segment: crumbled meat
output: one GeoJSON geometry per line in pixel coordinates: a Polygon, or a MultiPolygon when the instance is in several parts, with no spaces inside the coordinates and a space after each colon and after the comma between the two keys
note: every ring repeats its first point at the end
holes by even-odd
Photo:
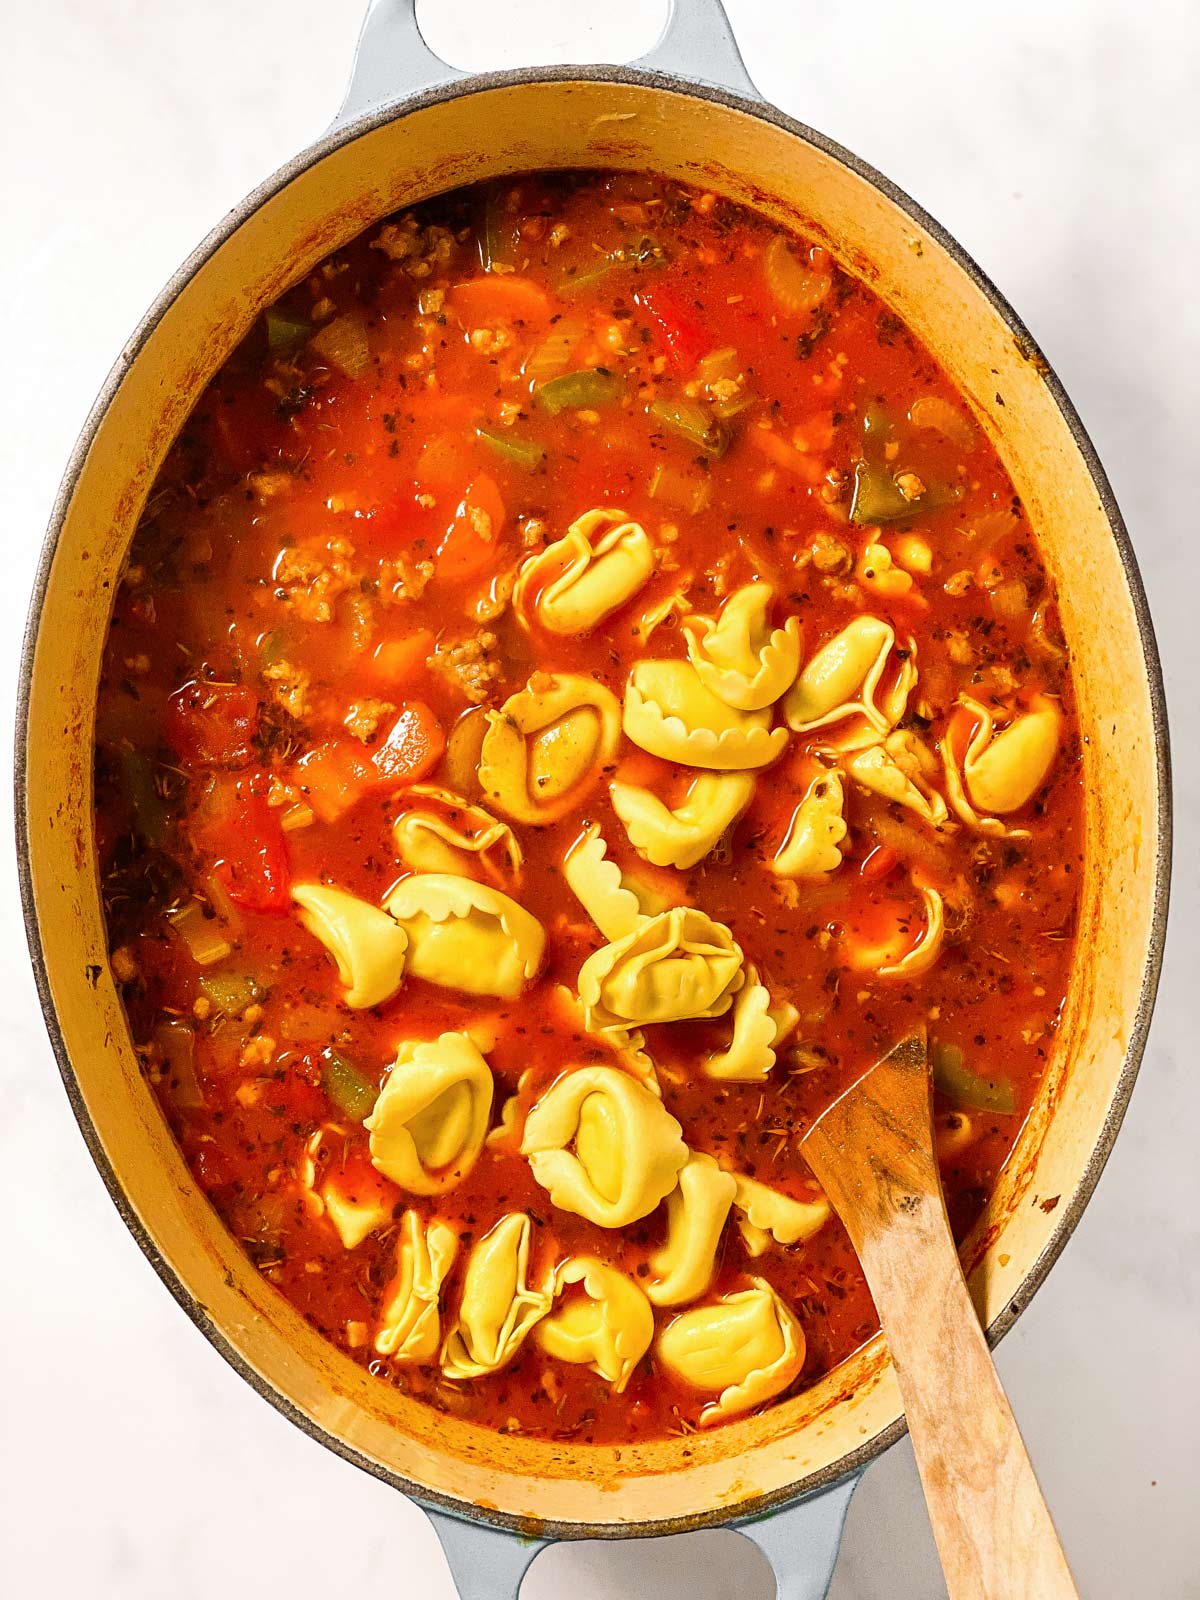
{"type": "Polygon", "coordinates": [[[343,724],[352,736],[365,744],[371,743],[377,735],[381,721],[396,710],[395,704],[383,700],[366,697],[352,702],[343,724]]]}
{"type": "Polygon", "coordinates": [[[339,595],[361,581],[349,564],[355,553],[352,543],[337,535],[324,544],[316,543],[287,547],[279,554],[273,576],[281,597],[287,601],[302,620],[310,622],[327,622],[332,620],[334,604],[339,595]]]}
{"type": "Polygon", "coordinates": [[[411,278],[418,279],[430,276],[435,267],[448,265],[453,244],[453,234],[446,228],[433,224],[421,228],[413,214],[407,214],[397,223],[385,224],[371,245],[401,267],[411,278]]]}
{"type": "Polygon", "coordinates": [[[497,635],[490,630],[483,630],[476,635],[439,648],[428,660],[430,666],[439,672],[472,703],[480,704],[488,698],[492,686],[502,673],[500,663],[491,656],[498,644],[497,635]]]}
{"type": "Polygon", "coordinates": [[[295,481],[291,473],[285,472],[260,472],[248,474],[247,485],[259,501],[265,501],[290,491],[295,481]]]}
{"type": "Polygon", "coordinates": [[[512,345],[512,333],[504,327],[488,328],[481,327],[470,330],[469,343],[476,352],[490,356],[500,354],[512,345]]]}
{"type": "Polygon", "coordinates": [[[379,599],[386,604],[395,604],[420,599],[434,575],[434,562],[427,560],[413,562],[401,556],[381,564],[379,582],[379,599]]]}
{"type": "Polygon", "coordinates": [[[911,502],[919,500],[926,493],[926,486],[917,474],[907,470],[896,475],[896,485],[905,500],[911,502]]]}
{"type": "Polygon", "coordinates": [[[974,582],[973,575],[969,569],[962,569],[947,579],[943,587],[945,592],[952,597],[961,596],[971,588],[974,582]]]}
{"type": "Polygon", "coordinates": [[[289,715],[303,721],[310,713],[309,691],[311,683],[310,674],[304,669],[295,666],[287,660],[281,660],[262,668],[262,677],[272,685],[273,698],[289,715]]]}
{"type": "Polygon", "coordinates": [[[244,1068],[267,1067],[273,1062],[276,1051],[276,1041],[268,1035],[260,1034],[247,1040],[241,1051],[240,1066],[244,1068]]]}
{"type": "Polygon", "coordinates": [[[846,544],[836,536],[826,532],[818,532],[811,541],[812,564],[820,573],[844,575],[849,571],[853,563],[852,553],[846,544]]]}
{"type": "Polygon", "coordinates": [[[548,533],[548,526],[544,519],[536,517],[527,517],[522,521],[520,529],[522,546],[527,550],[532,550],[545,543],[548,533]]]}
{"type": "Polygon", "coordinates": [[[945,640],[946,651],[951,661],[960,666],[973,666],[976,662],[976,652],[969,635],[965,629],[952,629],[946,631],[945,640]]]}

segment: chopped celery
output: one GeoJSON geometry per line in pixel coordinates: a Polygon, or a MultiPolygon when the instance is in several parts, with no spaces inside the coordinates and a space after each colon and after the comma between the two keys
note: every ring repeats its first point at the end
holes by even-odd
{"type": "Polygon", "coordinates": [[[335,1051],[330,1051],[325,1058],[321,1075],[321,1086],[328,1097],[338,1109],[357,1122],[362,1122],[372,1111],[378,1096],[378,1089],[346,1057],[335,1051]]]}
{"type": "Polygon", "coordinates": [[[532,383],[540,383],[563,372],[568,366],[575,348],[587,334],[587,327],[583,322],[567,319],[555,322],[550,334],[528,354],[522,366],[522,375],[532,383]]]}
{"type": "Polygon", "coordinates": [[[645,236],[636,242],[628,244],[596,257],[594,262],[566,274],[558,286],[559,295],[567,298],[592,289],[613,273],[622,270],[637,270],[645,266],[660,264],[666,258],[661,246],[653,237],[645,236]]]}
{"type": "Polygon", "coordinates": [[[935,1042],[932,1049],[932,1071],[934,1084],[937,1090],[957,1105],[979,1110],[1012,1115],[1016,1109],[1015,1091],[1011,1080],[1004,1078],[989,1079],[983,1078],[966,1065],[964,1053],[958,1046],[942,1042],[935,1042]]]}
{"type": "Polygon", "coordinates": [[[651,497],[693,515],[708,508],[711,497],[711,488],[706,478],[692,477],[672,466],[660,464],[654,470],[649,480],[648,491],[651,497]]]}
{"type": "Polygon", "coordinates": [[[224,959],[232,953],[232,947],[226,939],[216,917],[207,912],[199,900],[193,899],[183,905],[168,911],[166,915],[173,929],[185,943],[197,965],[208,966],[224,959]]]}
{"type": "Polygon", "coordinates": [[[122,752],[120,763],[121,788],[127,801],[132,808],[134,829],[146,844],[156,847],[163,845],[166,829],[166,817],[162,798],[155,784],[152,766],[146,755],[137,749],[122,752]]]}
{"type": "Polygon", "coordinates": [[[503,223],[501,206],[502,192],[499,184],[488,184],[484,192],[477,236],[480,262],[484,272],[493,272],[498,266],[511,268],[515,241],[514,230],[503,223]]]}
{"type": "Polygon", "coordinates": [[[308,348],[329,364],[350,378],[357,378],[364,373],[371,361],[366,325],[362,319],[353,315],[342,315],[326,324],[308,341],[308,348]]]}
{"type": "Polygon", "coordinates": [[[313,331],[311,324],[301,317],[277,307],[267,309],[264,317],[268,349],[272,356],[286,357],[295,353],[309,338],[313,331]]]}
{"type": "Polygon", "coordinates": [[[711,457],[718,458],[724,454],[730,442],[729,430],[712,413],[708,408],[696,402],[685,400],[658,399],[649,406],[649,415],[668,430],[711,457]]]}
{"type": "Polygon", "coordinates": [[[509,432],[494,432],[482,427],[476,427],[477,437],[491,448],[496,454],[529,472],[535,471],[545,463],[546,452],[543,446],[534,441],[509,432]]]}
{"type": "Polygon", "coordinates": [[[199,979],[199,990],[211,1004],[223,1013],[230,1016],[240,1016],[259,996],[261,992],[257,984],[249,975],[241,973],[205,973],[199,979]]]}
{"type": "Polygon", "coordinates": [[[539,386],[535,391],[535,401],[553,416],[566,409],[584,409],[600,407],[616,403],[624,392],[624,385],[619,377],[604,367],[566,373],[539,386]]]}

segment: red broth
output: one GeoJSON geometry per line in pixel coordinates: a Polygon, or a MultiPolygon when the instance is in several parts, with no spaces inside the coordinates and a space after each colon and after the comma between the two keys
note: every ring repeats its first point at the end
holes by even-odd
{"type": "MultiPolygon", "coordinates": [[[[644,1284],[665,1231],[664,1206],[618,1231],[555,1208],[512,1143],[489,1144],[461,1183],[429,1198],[404,1194],[372,1169],[362,1120],[403,1041],[485,1022],[492,1035],[493,1124],[514,1092],[521,1117],[568,1065],[612,1059],[561,1001],[604,938],[563,879],[562,859],[586,823],[598,823],[612,860],[723,923],[797,1021],[763,1082],[713,1082],[696,1063],[728,1041],[728,1018],[647,1027],[664,1103],[692,1147],[795,1198],[813,1198],[797,1138],[853,1077],[915,1027],[927,1027],[937,1056],[944,1184],[956,1232],[968,1230],[1012,1149],[1050,1050],[1070,972],[1082,839],[1078,737],[1067,657],[1035,535],[998,457],[931,356],[863,284],[751,211],[648,175],[532,176],[435,200],[366,234],[315,270],[256,325],[203,395],[152,489],[115,605],[99,696],[95,778],[100,864],[116,974],[143,1065],[198,1184],[264,1276],[327,1338],[406,1394],[489,1427],[578,1442],[623,1442],[692,1430],[713,1397],[672,1378],[650,1346],[621,1392],[587,1365],[552,1359],[531,1336],[503,1370],[467,1383],[374,1350],[406,1208],[449,1222],[461,1246],[442,1293],[442,1333],[454,1319],[468,1250],[507,1212],[532,1218],[531,1281],[573,1254],[592,1254],[644,1284]],[[622,696],[634,661],[685,656],[682,613],[711,614],[755,578],[774,585],[776,615],[801,618],[804,660],[861,615],[887,621],[919,669],[899,730],[960,758],[979,727],[962,694],[1006,723],[1050,703],[1061,721],[1055,760],[1029,800],[988,833],[951,814],[942,827],[847,778],[842,865],[814,881],[777,877],[769,864],[812,777],[825,732],[793,735],[718,848],[687,872],[639,865],[600,774],[566,816],[542,828],[513,822],[525,859],[514,894],[547,930],[544,966],[517,1001],[473,996],[413,978],[374,1010],[348,1010],[333,962],[293,913],[291,884],[327,880],[376,905],[404,873],[391,830],[416,781],[469,790],[482,717],[538,673],[580,672],[622,696]],[[644,589],[584,638],[524,626],[511,601],[517,568],[593,507],[618,507],[651,535],[656,566],[644,589]],[[911,950],[925,925],[921,885],[940,893],[946,918],[940,957],[919,976],[881,977],[870,949],[911,950]],[[385,1219],[348,1249],[312,1194],[332,1173],[344,1189],[379,1196],[385,1219]]],[[[800,1321],[807,1353],[786,1394],[811,1385],[875,1332],[876,1318],[854,1251],[834,1217],[809,1240],[751,1256],[732,1218],[723,1229],[707,1303],[765,1278],[800,1321]]],[[[622,738],[615,773],[677,803],[689,774],[622,738]]],[[[656,1311],[660,1331],[684,1307],[656,1311]]]]}

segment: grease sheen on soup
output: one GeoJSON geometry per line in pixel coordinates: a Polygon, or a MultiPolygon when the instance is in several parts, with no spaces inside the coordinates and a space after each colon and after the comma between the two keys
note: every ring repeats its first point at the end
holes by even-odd
{"type": "Polygon", "coordinates": [[[916,1027],[931,1036],[943,1181],[959,1237],[976,1220],[1035,1095],[1069,980],[1082,836],[1077,722],[1052,585],[1012,484],[968,407],[906,327],[823,250],[720,198],[647,175],[534,176],[442,197],[374,228],[312,272],[261,319],[204,393],[151,492],[115,605],[97,709],[96,786],[100,865],[115,971],[141,1060],[197,1181],[258,1268],[329,1340],[412,1397],[495,1429],[579,1442],[617,1442],[715,1426],[810,1385],[874,1333],[878,1323],[853,1250],[796,1148],[806,1127],[856,1075],[916,1027]]]}

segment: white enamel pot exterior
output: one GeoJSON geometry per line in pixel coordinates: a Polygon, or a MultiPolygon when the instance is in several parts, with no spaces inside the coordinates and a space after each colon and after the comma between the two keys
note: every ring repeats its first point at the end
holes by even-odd
{"type": "Polygon", "coordinates": [[[79,440],[56,505],[30,614],[17,728],[18,846],[30,945],[50,1033],[82,1132],[119,1210],[169,1289],[209,1339],[257,1390],[323,1444],[415,1498],[433,1517],[464,1600],[509,1600],[534,1553],[549,1539],[666,1534],[722,1524],[736,1527],[768,1552],[786,1600],[824,1595],[855,1476],[903,1430],[898,1387],[879,1338],[800,1397],[711,1433],[616,1450],[506,1438],[430,1412],[378,1382],[317,1335],[252,1267],[195,1186],[139,1071],[109,968],[95,861],[91,776],[95,694],[113,590],[149,488],[170,443],[207,382],[262,309],[329,252],[395,209],[464,183],[534,169],[589,166],[654,171],[718,190],[817,237],[916,331],[967,398],[1007,464],[1055,577],[1074,664],[1084,739],[1087,839],[1077,967],[1043,1088],[1016,1151],[963,1255],[977,1303],[994,1341],[1004,1333],[1035,1292],[1079,1217],[1117,1133],[1144,1045],[1161,957],[1169,864],[1168,743],[1157,654],[1132,551],[1101,467],[1067,398],[1017,317],[960,248],[909,199],[846,152],[763,103],[748,79],[717,0],[677,0],[660,45],[636,66],[545,69],[466,78],[434,58],[419,38],[411,0],[374,0],[365,25],[349,97],[330,133],[251,195],[174,277],[123,353],[79,440]]]}

